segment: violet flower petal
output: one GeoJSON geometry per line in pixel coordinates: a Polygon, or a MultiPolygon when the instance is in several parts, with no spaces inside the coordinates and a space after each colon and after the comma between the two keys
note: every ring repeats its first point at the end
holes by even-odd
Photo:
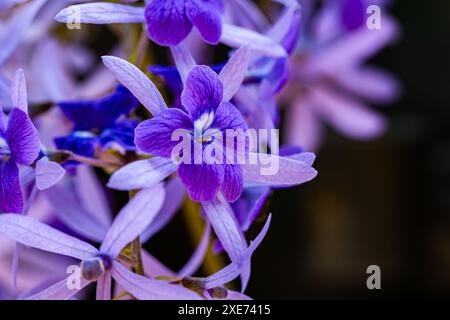
{"type": "Polygon", "coordinates": [[[192,0],[190,1],[186,1],[185,7],[186,13],[192,24],[196,27],[200,34],[203,40],[208,43],[214,45],[218,44],[221,36],[222,28],[222,23],[220,15],[216,8],[207,1],[192,0]]]}
{"type": "Polygon", "coordinates": [[[111,283],[112,281],[111,272],[107,271],[103,276],[98,279],[96,289],[96,300],[111,300],[111,283]]]}
{"type": "Polygon", "coordinates": [[[60,165],[56,162],[50,161],[45,156],[36,162],[35,176],[36,174],[36,185],[39,190],[45,190],[50,188],[56,184],[64,177],[65,173],[65,169],[60,165]]]}
{"type": "MultiPolygon", "coordinates": [[[[206,289],[215,288],[213,287],[221,286],[235,279],[239,275],[240,271],[238,266],[234,261],[232,263],[210,276],[204,279],[206,289]]],[[[256,238],[252,241],[249,246],[245,251],[244,255],[242,259],[250,261],[251,258],[254,252],[259,246],[266,235],[270,226],[271,220],[271,214],[270,214],[264,226],[256,238]]]]}
{"type": "Polygon", "coordinates": [[[153,280],[133,273],[119,263],[114,261],[111,273],[113,277],[120,285],[125,290],[130,293],[139,300],[199,300],[200,298],[197,294],[181,286],[169,284],[160,280],[153,280]]]}
{"type": "Polygon", "coordinates": [[[206,66],[195,66],[190,73],[186,81],[186,85],[181,96],[182,105],[190,114],[193,120],[196,120],[205,114],[215,113],[223,98],[223,85],[218,75],[210,68],[206,66]]]}
{"type": "Polygon", "coordinates": [[[76,258],[82,260],[94,256],[98,253],[98,250],[89,244],[66,234],[29,217],[12,214],[4,214],[0,216],[0,233],[24,245],[46,251],[76,258]]]}
{"type": "Polygon", "coordinates": [[[224,167],[224,176],[223,183],[220,189],[225,198],[229,202],[233,202],[237,200],[241,195],[243,191],[244,184],[243,179],[243,171],[241,166],[239,165],[226,164],[224,167]]]}
{"type": "Polygon", "coordinates": [[[249,265],[243,260],[244,254],[247,248],[247,243],[238,225],[238,223],[230,206],[225,201],[215,198],[214,200],[202,202],[202,206],[206,215],[223,247],[229,256],[232,262],[234,262],[240,271],[242,277],[243,287],[247,283],[250,271],[249,269],[249,265]]]}
{"type": "Polygon", "coordinates": [[[251,49],[257,52],[266,56],[275,57],[279,57],[281,58],[287,56],[286,50],[279,44],[270,38],[253,31],[235,26],[227,24],[223,24],[222,34],[221,38],[221,42],[228,45],[232,47],[239,47],[244,45],[248,45],[251,49]]]}
{"type": "Polygon", "coordinates": [[[23,200],[22,193],[20,185],[19,176],[19,171],[17,165],[11,161],[0,161],[0,209],[2,212],[17,213],[21,213],[23,209],[23,200]]]}
{"type": "Polygon", "coordinates": [[[23,71],[24,70],[20,69],[16,71],[14,79],[12,84],[11,95],[11,99],[13,107],[17,107],[18,108],[27,114],[28,112],[27,92],[25,76],[23,71]]]}
{"type": "Polygon", "coordinates": [[[45,191],[44,193],[52,206],[56,217],[66,225],[70,229],[87,239],[100,243],[103,241],[109,226],[99,219],[97,215],[86,209],[82,204],[77,194],[73,189],[60,185],[56,185],[50,190],[45,191]]]}
{"type": "Polygon", "coordinates": [[[374,111],[364,103],[349,96],[334,92],[330,89],[326,88],[317,88],[310,93],[316,104],[316,110],[320,115],[322,119],[328,122],[341,133],[352,138],[363,140],[372,139],[379,136],[384,133],[387,127],[387,122],[382,115],[374,111]]]}
{"type": "Polygon", "coordinates": [[[155,234],[164,228],[171,220],[180,208],[182,204],[186,194],[184,186],[181,181],[178,177],[175,177],[166,183],[166,196],[162,207],[157,215],[149,226],[144,232],[141,237],[143,244],[155,234]]]}
{"type": "Polygon", "coordinates": [[[244,181],[247,182],[259,183],[263,185],[297,185],[314,179],[317,174],[316,170],[303,162],[285,157],[280,157],[275,155],[265,154],[259,154],[251,153],[250,157],[257,160],[252,161],[256,164],[243,164],[244,181]],[[268,167],[262,163],[266,164],[270,163],[273,167],[266,172],[264,172],[268,167]]]}
{"type": "Polygon", "coordinates": [[[31,120],[25,112],[17,108],[13,108],[10,114],[8,125],[5,135],[6,139],[8,142],[11,152],[11,160],[19,164],[30,165],[36,159],[40,151],[40,142],[38,133],[31,120]]]}
{"type": "Polygon", "coordinates": [[[100,24],[127,23],[145,23],[144,14],[144,8],[142,7],[102,2],[95,2],[97,3],[92,3],[70,6],[62,10],[55,16],[55,20],[62,23],[74,22],[74,14],[79,13],[79,23],[100,24]]]}
{"type": "Polygon", "coordinates": [[[224,174],[223,166],[204,164],[186,164],[182,163],[179,167],[178,172],[180,178],[184,184],[191,200],[196,201],[206,201],[214,199],[223,182],[224,174]]]}
{"type": "Polygon", "coordinates": [[[171,174],[177,170],[178,166],[169,158],[154,157],[149,159],[135,161],[124,166],[115,172],[114,173],[109,180],[107,187],[118,190],[130,190],[147,188],[159,183],[171,174]]]}
{"type": "Polygon", "coordinates": [[[145,230],[159,211],[163,203],[165,195],[165,190],[163,184],[159,184],[143,190],[136,194],[120,212],[115,219],[107,233],[100,249],[101,252],[107,254],[112,258],[114,258],[118,256],[123,248],[131,242],[145,230]]]}
{"type": "Polygon", "coordinates": [[[31,296],[25,298],[25,300],[68,300],[79,292],[91,282],[86,280],[80,275],[80,289],[69,289],[67,285],[68,280],[67,278],[38,293],[31,296]]]}
{"type": "Polygon", "coordinates": [[[41,8],[48,0],[36,0],[23,7],[14,17],[10,22],[10,23],[3,28],[0,33],[0,65],[3,65],[4,63],[10,56],[13,53],[17,46],[23,38],[24,33],[30,28],[30,25],[41,8]]]}
{"type": "Polygon", "coordinates": [[[178,129],[185,129],[187,134],[182,136],[183,139],[188,139],[190,136],[189,132],[194,128],[191,120],[188,115],[179,109],[175,108],[170,108],[153,118],[142,122],[135,128],[135,144],[140,150],[146,153],[166,158],[171,158],[174,147],[180,143],[180,141],[172,141],[172,134],[178,129]]]}
{"type": "Polygon", "coordinates": [[[145,18],[147,22],[147,29],[149,38],[158,44],[164,46],[177,45],[188,36],[193,27],[191,22],[186,15],[185,0],[153,0],[145,7],[145,18]]]}
{"type": "Polygon", "coordinates": [[[173,58],[182,81],[185,86],[186,80],[191,70],[197,65],[194,59],[188,49],[181,44],[179,45],[170,47],[173,58]]]}
{"type": "Polygon", "coordinates": [[[131,91],[136,98],[143,104],[145,108],[155,116],[159,114],[163,110],[167,109],[167,105],[156,87],[151,80],[134,65],[122,59],[111,56],[103,56],[102,59],[104,64],[113,74],[119,82],[120,82],[131,91]]]}
{"type": "Polygon", "coordinates": [[[150,277],[165,276],[176,277],[176,273],[174,272],[164,265],[157,259],[145,250],[141,250],[141,253],[144,270],[145,275],[150,277]]]}
{"type": "Polygon", "coordinates": [[[250,59],[250,50],[248,45],[241,47],[231,56],[229,60],[222,69],[219,74],[219,76],[223,84],[224,91],[223,96],[223,101],[230,101],[241,86],[244,80],[245,76],[247,72],[250,59]]]}

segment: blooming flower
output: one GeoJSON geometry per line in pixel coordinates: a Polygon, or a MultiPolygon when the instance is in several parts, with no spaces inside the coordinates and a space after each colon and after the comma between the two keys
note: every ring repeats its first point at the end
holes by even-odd
{"type": "Polygon", "coordinates": [[[40,144],[37,131],[27,113],[27,103],[25,83],[25,78],[22,70],[18,70],[15,79],[12,90],[12,103],[14,107],[11,111],[7,121],[2,109],[0,107],[0,210],[4,212],[22,213],[24,203],[19,178],[19,165],[30,165],[37,159],[40,149],[40,144]]]}

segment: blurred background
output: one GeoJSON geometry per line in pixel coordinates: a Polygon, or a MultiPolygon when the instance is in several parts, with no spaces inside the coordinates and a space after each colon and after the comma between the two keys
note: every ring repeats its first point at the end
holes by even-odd
{"type": "Polygon", "coordinates": [[[450,294],[450,22],[447,15],[450,9],[450,1],[410,1],[394,1],[392,11],[404,30],[400,43],[386,49],[371,62],[393,72],[403,82],[403,96],[396,104],[378,109],[389,118],[390,127],[386,135],[373,142],[356,142],[340,137],[330,130],[315,165],[319,172],[319,177],[312,182],[294,189],[277,191],[269,207],[275,217],[270,233],[253,260],[253,276],[248,293],[255,298],[378,298],[432,297],[448,298],[450,294]],[[367,290],[366,285],[366,268],[373,263],[381,268],[381,290],[367,290]]]}

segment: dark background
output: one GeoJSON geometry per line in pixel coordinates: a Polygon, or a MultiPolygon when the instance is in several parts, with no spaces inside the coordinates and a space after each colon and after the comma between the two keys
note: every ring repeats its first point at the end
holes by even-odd
{"type": "Polygon", "coordinates": [[[372,61],[397,75],[403,84],[403,97],[396,104],[380,110],[391,120],[390,129],[384,137],[372,142],[354,142],[338,136],[330,130],[323,148],[319,153],[316,166],[320,174],[314,181],[294,189],[277,191],[271,203],[274,218],[271,230],[261,248],[255,254],[253,261],[253,274],[248,293],[255,298],[418,298],[441,298],[450,296],[450,55],[450,1],[397,0],[391,10],[403,27],[403,36],[398,44],[385,50],[372,61]],[[368,290],[366,286],[366,267],[373,264],[381,267],[381,290],[368,290]]]}

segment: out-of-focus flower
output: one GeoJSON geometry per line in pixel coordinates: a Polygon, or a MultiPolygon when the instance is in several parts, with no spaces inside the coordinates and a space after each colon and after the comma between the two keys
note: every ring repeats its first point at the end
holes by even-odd
{"type": "Polygon", "coordinates": [[[134,130],[137,124],[136,120],[122,118],[131,112],[138,106],[138,102],[134,96],[123,86],[119,86],[113,94],[97,100],[87,100],[68,102],[60,102],[58,105],[65,115],[73,124],[73,131],[69,136],[55,138],[55,143],[58,149],[68,150],[80,155],[88,157],[93,157],[97,148],[108,149],[112,147],[123,153],[127,151],[135,150],[134,139],[134,130]]]}
{"type": "Polygon", "coordinates": [[[399,32],[396,22],[384,12],[382,16],[382,28],[371,30],[365,25],[365,15],[366,1],[357,0],[347,1],[325,1],[321,9],[317,12],[312,9],[314,1],[301,1],[306,10],[303,21],[300,40],[290,62],[291,76],[286,89],[282,96],[282,101],[288,105],[286,129],[287,143],[296,144],[308,150],[315,150],[320,144],[323,128],[322,122],[326,122],[344,135],[354,139],[366,140],[376,137],[383,133],[387,125],[385,119],[378,113],[370,109],[366,101],[380,104],[389,103],[399,95],[399,85],[395,79],[384,71],[364,65],[366,60],[397,39],[399,32]]]}

